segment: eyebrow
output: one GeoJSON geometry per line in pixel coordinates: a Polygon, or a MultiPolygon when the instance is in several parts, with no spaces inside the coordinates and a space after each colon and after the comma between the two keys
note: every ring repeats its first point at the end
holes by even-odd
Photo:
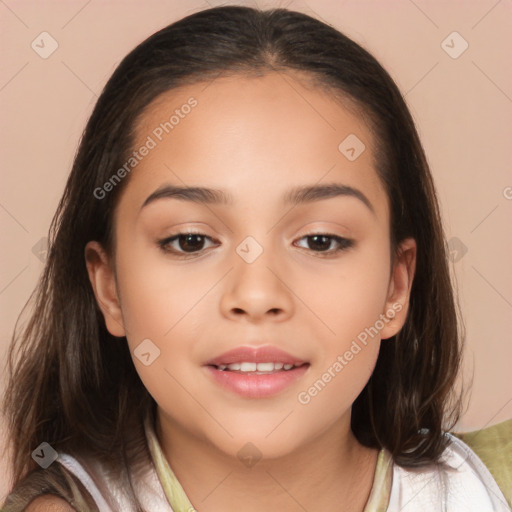
{"type": "MultiPolygon", "coordinates": [[[[295,187],[286,191],[282,197],[283,203],[296,206],[302,204],[343,196],[354,197],[359,200],[375,215],[374,207],[367,197],[358,189],[350,186],[337,183],[330,183],[329,184],[302,186],[295,187]]],[[[157,200],[164,199],[177,199],[201,204],[224,205],[233,205],[233,196],[224,190],[193,186],[194,187],[185,187],[168,184],[164,184],[149,195],[141,206],[141,210],[149,204],[157,200]]]]}

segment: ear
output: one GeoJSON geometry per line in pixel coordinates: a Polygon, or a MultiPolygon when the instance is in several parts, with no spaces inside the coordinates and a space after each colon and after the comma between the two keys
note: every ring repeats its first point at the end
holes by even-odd
{"type": "Polygon", "coordinates": [[[410,293],[416,269],[416,261],[417,247],[414,238],[408,238],[399,244],[390,280],[385,308],[383,314],[389,318],[389,320],[381,331],[381,339],[387,339],[397,334],[401,329],[405,323],[409,307],[409,303],[410,293]]]}
{"type": "Polygon", "coordinates": [[[98,304],[103,314],[107,329],[113,336],[122,337],[126,335],[122,314],[113,267],[106,253],[100,243],[95,241],[91,241],[86,244],[84,254],[89,278],[98,304]]]}

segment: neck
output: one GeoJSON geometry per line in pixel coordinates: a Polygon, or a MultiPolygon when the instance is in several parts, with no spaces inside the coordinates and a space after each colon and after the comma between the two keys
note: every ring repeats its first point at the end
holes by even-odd
{"type": "Polygon", "coordinates": [[[212,444],[183,429],[159,413],[156,427],[157,435],[166,458],[193,506],[200,512],[231,511],[261,512],[271,510],[286,512],[310,510],[363,512],[372,486],[378,454],[378,450],[364,447],[355,438],[350,428],[350,418],[322,433],[305,445],[282,457],[269,459],[263,456],[259,461],[242,463],[240,459],[229,455],[212,444]]]}

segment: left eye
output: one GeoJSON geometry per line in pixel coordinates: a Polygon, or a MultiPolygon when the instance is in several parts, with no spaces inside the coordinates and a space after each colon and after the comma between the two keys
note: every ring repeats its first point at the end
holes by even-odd
{"type": "MultiPolygon", "coordinates": [[[[163,251],[167,253],[172,253],[181,256],[197,253],[205,249],[205,240],[213,241],[212,238],[200,233],[178,233],[170,237],[159,241],[158,244],[163,251]]],[[[354,244],[353,240],[330,234],[311,234],[302,237],[298,240],[309,240],[306,244],[305,248],[317,253],[333,254],[352,247],[354,244]],[[332,246],[333,243],[338,246],[333,249],[332,246]]]]}
{"type": "Polygon", "coordinates": [[[303,237],[299,240],[305,239],[309,239],[308,247],[307,248],[313,250],[314,252],[331,254],[336,253],[345,249],[351,248],[354,244],[353,240],[352,240],[335,235],[327,234],[311,234],[303,237]],[[329,249],[329,248],[333,242],[337,244],[337,248],[333,249],[329,249]],[[311,246],[319,248],[319,250],[312,249],[311,246]]]}

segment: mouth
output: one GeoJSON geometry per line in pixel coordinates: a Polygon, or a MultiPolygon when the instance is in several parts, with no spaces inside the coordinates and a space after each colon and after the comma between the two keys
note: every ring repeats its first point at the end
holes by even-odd
{"type": "Polygon", "coordinates": [[[295,384],[307,374],[310,363],[301,362],[297,364],[277,362],[265,362],[261,363],[249,362],[234,363],[204,366],[208,378],[221,389],[237,396],[250,399],[259,399],[270,398],[292,389],[295,384]]]}
{"type": "Polygon", "coordinates": [[[264,398],[276,395],[291,387],[309,371],[310,363],[273,345],[254,346],[246,345],[235,348],[216,357],[203,364],[209,378],[222,389],[246,398],[264,398]]]}
{"type": "Polygon", "coordinates": [[[249,375],[270,375],[281,372],[288,372],[293,371],[304,366],[309,366],[309,363],[298,361],[292,364],[280,362],[238,362],[229,364],[207,365],[221,372],[228,372],[249,375]]]}

